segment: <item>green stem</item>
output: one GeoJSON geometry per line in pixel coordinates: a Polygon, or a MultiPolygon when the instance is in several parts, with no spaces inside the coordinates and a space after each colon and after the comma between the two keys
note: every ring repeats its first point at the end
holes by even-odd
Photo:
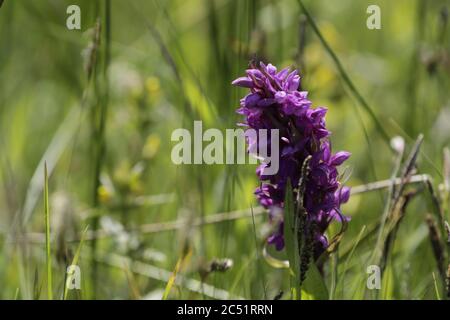
{"type": "MultiPolygon", "coordinates": [[[[98,124],[96,120],[97,118],[95,110],[94,112],[93,123],[95,135],[95,145],[94,180],[92,192],[92,203],[94,208],[98,208],[99,204],[98,189],[100,185],[100,180],[101,170],[103,165],[106,147],[105,136],[106,121],[109,101],[109,94],[108,69],[110,61],[111,24],[111,4],[110,0],[104,0],[104,13],[102,39],[102,58],[101,71],[102,73],[100,97],[101,97],[98,110],[98,124]]],[[[92,273],[91,273],[93,289],[93,297],[95,298],[97,294],[97,287],[96,282],[98,271],[98,265],[95,259],[97,252],[97,241],[93,241],[92,246],[92,253],[93,257],[92,262],[92,273]]],[[[92,224],[95,231],[98,228],[99,218],[97,214],[93,219],[92,224]]]]}
{"type": "Polygon", "coordinates": [[[52,267],[51,258],[50,235],[50,224],[48,196],[48,180],[47,165],[45,162],[44,169],[44,205],[46,238],[46,253],[47,275],[47,279],[48,299],[53,301],[52,282],[52,267]]]}

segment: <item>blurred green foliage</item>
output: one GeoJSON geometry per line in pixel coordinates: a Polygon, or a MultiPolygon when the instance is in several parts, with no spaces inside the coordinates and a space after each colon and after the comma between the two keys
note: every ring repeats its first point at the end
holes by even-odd
{"type": "MultiPolygon", "coordinates": [[[[52,239],[54,298],[61,298],[64,291],[65,269],[72,260],[83,230],[89,225],[90,229],[78,259],[82,272],[82,291],[69,291],[68,298],[161,298],[168,279],[152,276],[152,267],[180,274],[226,291],[232,296],[257,299],[274,298],[280,291],[289,292],[289,276],[286,270],[273,268],[262,258],[262,236],[267,227],[265,214],[198,227],[189,223],[217,214],[258,207],[252,193],[257,183],[253,165],[174,165],[170,159],[172,130],[182,127],[190,128],[194,120],[202,120],[205,128],[235,128],[240,119],[235,111],[244,92],[229,85],[233,79],[243,74],[250,59],[261,59],[281,67],[290,66],[298,68],[303,76],[302,84],[315,106],[328,106],[327,124],[332,132],[333,148],[352,151],[349,168],[352,172],[347,184],[353,186],[390,178],[394,165],[394,154],[378,133],[372,121],[345,87],[335,65],[308,24],[295,0],[228,0],[110,1],[110,14],[106,9],[107,1],[69,0],[5,1],[0,9],[0,282],[0,299],[46,298],[46,288],[43,187],[43,160],[49,162],[49,186],[52,239]],[[66,9],[72,3],[81,7],[82,30],[68,30],[66,9]],[[225,258],[232,259],[234,265],[222,273],[211,271],[211,262],[225,258]],[[174,230],[152,229],[152,224],[177,220],[187,221],[174,230]],[[146,267],[116,262],[118,256],[146,263],[146,267]],[[95,41],[96,18],[101,24],[100,43],[95,41]],[[94,68],[92,78],[87,75],[86,64],[94,68]],[[108,18],[110,22],[110,39],[105,28],[108,18]],[[93,229],[104,231],[93,235],[93,229]]],[[[418,163],[418,172],[432,175],[437,190],[444,178],[442,149],[450,142],[450,74],[448,1],[379,0],[382,27],[379,31],[366,28],[367,7],[375,1],[304,0],[305,4],[325,38],[359,91],[371,105],[384,128],[391,137],[402,135],[409,150],[418,134],[423,133],[425,137],[418,163]]],[[[411,299],[436,298],[434,274],[439,277],[424,215],[431,210],[425,195],[420,194],[412,200],[400,225],[384,277],[383,289],[378,298],[411,299]]],[[[365,289],[366,269],[377,235],[367,231],[348,261],[341,253],[354,246],[363,225],[370,229],[381,219],[387,193],[383,190],[355,195],[343,208],[345,214],[352,217],[337,255],[338,285],[333,298],[346,299],[375,297],[365,289]]],[[[170,292],[169,298],[211,298],[215,291],[194,292],[189,286],[176,283],[170,292]]],[[[326,263],[324,273],[327,285],[331,287],[333,269],[326,263]]],[[[284,253],[270,252],[280,259],[286,259],[284,253]]]]}

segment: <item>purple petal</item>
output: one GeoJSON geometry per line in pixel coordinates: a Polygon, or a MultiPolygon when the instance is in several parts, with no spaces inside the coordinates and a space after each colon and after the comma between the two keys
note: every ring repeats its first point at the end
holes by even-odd
{"type": "Polygon", "coordinates": [[[276,75],[278,79],[283,80],[285,79],[289,72],[289,68],[285,68],[282,70],[276,75]]]}
{"type": "Polygon", "coordinates": [[[338,166],[340,165],[346,160],[350,157],[351,153],[344,151],[340,151],[331,157],[330,164],[334,166],[338,166]]]}
{"type": "Polygon", "coordinates": [[[250,107],[250,108],[255,106],[261,99],[261,97],[256,93],[251,93],[253,94],[248,94],[245,98],[244,103],[246,107],[250,107]]]}
{"type": "Polygon", "coordinates": [[[350,194],[350,190],[352,190],[348,187],[345,187],[345,186],[341,188],[339,195],[339,202],[341,203],[345,203],[349,200],[350,194]]]}
{"type": "Polygon", "coordinates": [[[236,79],[232,82],[232,85],[242,87],[251,88],[254,86],[253,82],[250,78],[246,77],[240,77],[236,79]]]}

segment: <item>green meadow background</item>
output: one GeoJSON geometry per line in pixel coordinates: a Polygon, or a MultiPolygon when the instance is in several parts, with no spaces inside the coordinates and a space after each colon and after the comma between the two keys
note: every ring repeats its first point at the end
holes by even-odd
{"type": "MultiPolygon", "coordinates": [[[[297,0],[130,0],[74,1],[58,0],[20,1],[4,0],[0,10],[0,299],[259,299],[290,298],[289,270],[278,267],[263,254],[264,234],[268,231],[267,217],[258,206],[252,193],[258,185],[254,165],[174,165],[171,160],[171,132],[178,128],[192,128],[194,120],[202,120],[204,128],[234,129],[241,118],[235,111],[245,91],[229,84],[244,73],[251,58],[300,69],[303,86],[315,106],[328,106],[327,122],[334,150],[349,150],[353,155],[346,163],[347,186],[356,187],[391,178],[397,157],[388,140],[399,135],[405,140],[405,160],[419,134],[425,135],[416,163],[416,173],[429,175],[435,196],[421,183],[406,186],[407,191],[415,193],[396,228],[388,253],[380,290],[366,290],[367,271],[377,240],[377,233],[389,195],[388,188],[355,194],[341,210],[352,218],[338,248],[324,264],[323,274],[328,293],[320,298],[345,299],[444,299],[446,290],[432,240],[433,232],[425,220],[429,212],[437,224],[436,199],[440,199],[441,213],[448,218],[449,163],[444,161],[444,149],[450,142],[450,108],[449,1],[401,0],[354,1],[308,0],[302,1],[315,24],[310,23],[297,0]],[[81,272],[81,290],[68,290],[65,285],[67,265],[78,264],[81,272]],[[72,3],[81,7],[81,30],[66,29],[66,8],[72,3]],[[381,7],[381,30],[368,30],[366,8],[373,3],[381,7]],[[44,173],[45,163],[48,171],[48,184],[44,173]]],[[[286,254],[268,249],[271,256],[284,261],[286,254]]],[[[338,224],[330,227],[330,237],[339,230],[338,224]]],[[[439,226],[442,246],[448,240],[439,226]]],[[[448,263],[444,248],[441,265],[448,263]]]]}

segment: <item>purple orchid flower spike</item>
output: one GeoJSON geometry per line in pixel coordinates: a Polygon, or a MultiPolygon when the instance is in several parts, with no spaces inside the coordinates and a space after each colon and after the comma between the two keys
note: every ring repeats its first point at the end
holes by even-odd
{"type": "MultiPolygon", "coordinates": [[[[271,64],[260,63],[259,67],[253,66],[246,71],[246,76],[238,78],[231,84],[251,90],[241,101],[238,113],[245,117],[244,125],[253,129],[280,129],[280,148],[279,171],[274,175],[265,174],[266,164],[261,164],[257,170],[257,175],[261,182],[261,186],[256,189],[255,194],[260,204],[269,211],[270,222],[279,224],[274,227],[274,232],[267,240],[269,244],[273,244],[277,250],[282,250],[284,246],[283,223],[282,218],[286,188],[288,180],[294,186],[298,185],[301,175],[302,165],[307,158],[311,156],[303,197],[303,206],[307,213],[308,225],[313,226],[314,254],[316,259],[327,249],[329,242],[325,232],[332,221],[346,222],[350,219],[342,215],[340,205],[348,201],[350,194],[350,189],[341,185],[337,168],[345,162],[350,156],[350,152],[342,151],[332,154],[329,138],[331,133],[326,129],[325,118],[328,109],[323,107],[313,108],[307,91],[299,91],[301,78],[296,69],[289,73],[288,67],[278,72],[276,67],[271,64]],[[278,217],[281,211],[281,219],[278,217]]],[[[268,141],[248,141],[250,145],[249,150],[257,150],[259,145],[268,141]]]]}

